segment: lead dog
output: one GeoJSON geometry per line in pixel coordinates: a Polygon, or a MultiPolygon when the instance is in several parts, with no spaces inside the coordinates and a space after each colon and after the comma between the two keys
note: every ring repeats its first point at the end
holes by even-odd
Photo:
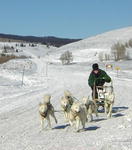
{"type": "Polygon", "coordinates": [[[41,102],[39,105],[39,111],[41,122],[41,128],[44,129],[44,120],[47,120],[48,124],[48,127],[51,128],[50,116],[52,116],[57,124],[57,120],[54,113],[54,108],[52,104],[50,103],[51,95],[48,94],[44,96],[44,100],[42,104],[41,102]]]}
{"type": "Polygon", "coordinates": [[[76,126],[75,127],[75,131],[78,132],[79,130],[80,122],[82,125],[82,129],[86,128],[85,127],[85,124],[87,120],[87,110],[85,105],[78,102],[74,102],[71,107],[70,112],[69,110],[68,117],[71,128],[72,127],[76,126]]]}
{"type": "Polygon", "coordinates": [[[98,116],[97,106],[96,103],[93,101],[88,99],[90,98],[87,97],[83,97],[82,99],[82,103],[86,106],[87,110],[87,114],[89,118],[90,116],[90,121],[94,120],[93,119],[93,114],[92,116],[93,112],[96,116],[97,118],[98,116]]]}

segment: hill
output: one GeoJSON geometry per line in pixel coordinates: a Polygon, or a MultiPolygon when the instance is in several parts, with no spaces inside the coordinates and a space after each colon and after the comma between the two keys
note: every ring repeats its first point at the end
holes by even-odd
{"type": "MultiPolygon", "coordinates": [[[[131,38],[132,40],[132,27],[125,27],[127,28],[123,28],[115,30],[114,30],[107,32],[91,37],[85,39],[72,43],[65,45],[59,48],[57,52],[55,52],[56,57],[59,58],[59,55],[65,51],[67,51],[67,50],[73,53],[74,59],[74,61],[80,62],[85,61],[85,62],[92,61],[98,61],[99,58],[102,54],[103,52],[103,57],[105,57],[105,54],[108,55],[111,53],[111,48],[115,43],[119,42],[124,44],[130,40],[131,38]]],[[[128,49],[129,56],[130,55],[132,55],[131,52],[131,48],[130,50],[128,49]]]]}
{"type": "Polygon", "coordinates": [[[111,48],[111,46],[115,43],[119,41],[124,42],[129,41],[127,40],[132,39],[132,27],[125,27],[127,28],[123,28],[114,30],[107,32],[91,37],[78,41],[74,43],[69,44],[60,48],[60,50],[63,49],[63,50],[65,49],[74,50],[79,49],[77,50],[85,49],[89,49],[93,48],[104,49],[111,48]]]}

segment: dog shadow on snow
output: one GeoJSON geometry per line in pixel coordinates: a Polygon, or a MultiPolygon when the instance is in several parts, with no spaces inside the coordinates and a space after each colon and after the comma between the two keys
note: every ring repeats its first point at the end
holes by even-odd
{"type": "Polygon", "coordinates": [[[121,107],[113,107],[112,112],[115,113],[123,111],[129,108],[130,107],[123,106],[121,107]]]}
{"type": "MultiPolygon", "coordinates": [[[[130,107],[123,106],[121,107],[113,107],[112,109],[112,113],[115,113],[123,111],[128,109],[130,107]]],[[[98,109],[99,114],[100,113],[104,113],[104,108],[102,109],[98,109]]]]}
{"type": "Polygon", "coordinates": [[[115,118],[124,116],[124,114],[120,113],[123,111],[128,109],[130,107],[121,106],[123,107],[113,107],[112,111],[113,115],[114,118],[115,116],[115,118]],[[114,115],[114,113],[115,113],[115,114],[114,115]]]}
{"type": "Polygon", "coordinates": [[[67,125],[60,125],[53,128],[54,129],[64,129],[68,126],[70,126],[70,124],[65,124],[67,125]]]}
{"type": "Polygon", "coordinates": [[[124,114],[120,113],[116,113],[118,114],[114,114],[113,117],[115,117],[115,118],[124,116],[124,114]]]}
{"type": "Polygon", "coordinates": [[[94,131],[100,128],[99,126],[92,126],[85,128],[85,131],[94,131]]]}
{"type": "MultiPolygon", "coordinates": [[[[83,130],[84,131],[94,131],[98,129],[99,128],[101,127],[95,126],[90,126],[92,127],[88,127],[83,130]]],[[[65,124],[67,125],[60,125],[53,128],[54,129],[64,129],[69,126],[71,125],[69,124],[65,124]]],[[[81,129],[80,132],[82,131],[81,129]]]]}

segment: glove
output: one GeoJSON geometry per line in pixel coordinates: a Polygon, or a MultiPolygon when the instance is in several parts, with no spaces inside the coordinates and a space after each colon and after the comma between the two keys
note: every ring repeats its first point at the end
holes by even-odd
{"type": "Polygon", "coordinates": [[[102,77],[103,80],[105,80],[105,77],[102,77]]]}
{"type": "Polygon", "coordinates": [[[101,83],[102,81],[102,85],[103,84],[106,82],[105,77],[103,77],[101,83]]]}

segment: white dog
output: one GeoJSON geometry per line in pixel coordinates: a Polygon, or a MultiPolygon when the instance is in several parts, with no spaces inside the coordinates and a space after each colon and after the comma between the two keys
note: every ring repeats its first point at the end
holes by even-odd
{"type": "Polygon", "coordinates": [[[90,101],[88,97],[83,97],[82,99],[82,103],[86,106],[87,110],[88,117],[90,117],[90,121],[94,120],[93,119],[93,114],[92,116],[93,112],[96,116],[97,118],[98,116],[97,106],[95,102],[96,101],[91,100],[90,101]]]}
{"type": "Polygon", "coordinates": [[[104,102],[105,115],[106,113],[107,115],[107,117],[112,117],[112,108],[114,103],[115,97],[115,95],[113,91],[113,88],[109,87],[107,87],[103,89],[99,89],[97,90],[98,94],[99,101],[103,100],[104,102]]]}
{"type": "Polygon", "coordinates": [[[68,98],[68,100],[71,106],[73,104],[74,100],[72,93],[68,90],[65,90],[64,92],[64,96],[67,100],[68,98]]]}
{"type": "Polygon", "coordinates": [[[57,120],[54,113],[54,108],[52,104],[50,103],[51,95],[48,94],[44,96],[44,100],[42,104],[41,102],[39,105],[39,112],[41,120],[41,128],[44,129],[44,120],[47,120],[48,122],[48,127],[51,128],[50,116],[52,116],[57,124],[57,120]]]}
{"type": "Polygon", "coordinates": [[[109,92],[105,93],[105,101],[104,101],[105,115],[106,113],[108,118],[112,117],[112,109],[114,102],[115,98],[115,94],[112,92],[107,93],[109,92]]]}
{"type": "Polygon", "coordinates": [[[72,105],[74,101],[73,97],[72,99],[72,94],[71,94],[68,90],[64,91],[64,96],[60,98],[62,99],[60,101],[62,110],[64,113],[64,115],[67,123],[68,120],[68,114],[72,105]]]}
{"type": "Polygon", "coordinates": [[[69,114],[68,112],[68,116],[69,122],[71,127],[74,127],[75,124],[75,128],[77,132],[79,131],[80,121],[84,130],[85,126],[85,124],[87,120],[87,110],[85,105],[78,102],[74,102],[72,106],[71,107],[69,114]]]}
{"type": "Polygon", "coordinates": [[[61,106],[63,113],[64,111],[64,116],[66,120],[67,123],[68,120],[68,114],[70,110],[72,105],[69,100],[70,99],[68,99],[65,97],[61,97],[61,106]]]}

